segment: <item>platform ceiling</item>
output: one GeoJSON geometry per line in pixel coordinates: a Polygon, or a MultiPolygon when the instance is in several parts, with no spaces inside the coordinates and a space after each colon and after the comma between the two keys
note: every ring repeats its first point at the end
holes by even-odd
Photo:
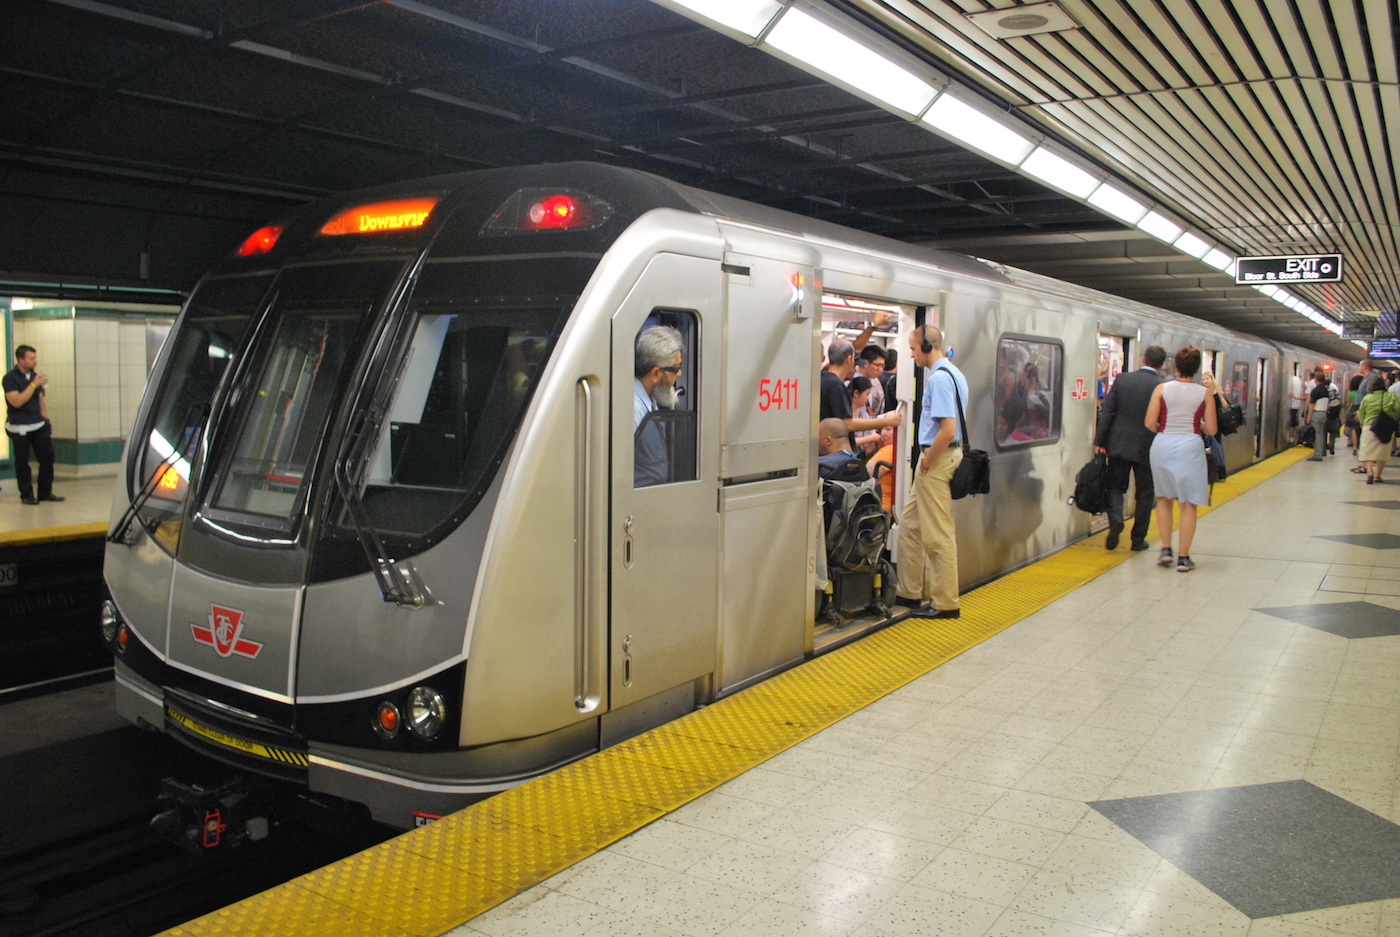
{"type": "MultiPolygon", "coordinates": [[[[0,295],[13,292],[151,300],[149,289],[182,291],[250,231],[293,206],[329,192],[463,169],[576,159],[605,161],[885,235],[973,253],[1342,357],[1359,358],[1360,349],[1200,262],[767,54],[647,0],[4,0],[0,13],[0,295]]],[[[1016,6],[1000,0],[835,0],[827,4],[982,94],[1216,241],[1247,255],[1342,252],[1349,267],[1343,284],[1294,288],[1295,295],[1346,324],[1363,323],[1400,303],[1400,214],[1396,186],[1400,125],[1396,3],[1387,0],[1061,0],[1076,25],[1066,31],[993,38],[965,14],[1016,6]]]]}

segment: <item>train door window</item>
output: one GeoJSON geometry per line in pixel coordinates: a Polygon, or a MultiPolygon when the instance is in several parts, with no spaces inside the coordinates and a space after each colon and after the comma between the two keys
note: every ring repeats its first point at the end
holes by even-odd
{"type": "Polygon", "coordinates": [[[1055,340],[1027,336],[1003,335],[999,341],[997,359],[995,436],[998,448],[1013,448],[1056,440],[1060,433],[1063,386],[1063,344],[1055,340]]]}
{"type": "Polygon", "coordinates": [[[1227,397],[1232,404],[1237,404],[1244,408],[1249,399],[1250,375],[1250,365],[1248,361],[1236,361],[1231,364],[1226,389],[1227,397]]]}
{"type": "Polygon", "coordinates": [[[1103,334],[1098,335],[1098,355],[1096,388],[1098,400],[1100,403],[1111,387],[1114,380],[1124,370],[1124,363],[1127,359],[1128,341],[1126,337],[1103,334]]]}
{"type": "Polygon", "coordinates": [[[634,488],[695,480],[698,476],[697,441],[698,415],[698,318],[693,311],[655,309],[640,328],[634,342],[633,381],[634,397],[634,488]]]}

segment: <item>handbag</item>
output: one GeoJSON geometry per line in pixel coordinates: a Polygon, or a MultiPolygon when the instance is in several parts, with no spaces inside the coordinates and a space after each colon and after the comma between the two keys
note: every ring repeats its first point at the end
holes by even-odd
{"type": "Polygon", "coordinates": [[[990,468],[988,452],[970,448],[964,412],[957,381],[949,371],[949,378],[953,383],[958,412],[963,452],[963,459],[955,470],[950,482],[951,499],[958,500],[968,495],[985,494],[990,491],[990,468]]]}
{"type": "Polygon", "coordinates": [[[1400,426],[1395,417],[1387,413],[1382,409],[1370,424],[1370,431],[1383,443],[1389,443],[1400,426]]]}
{"type": "Polygon", "coordinates": [[[1076,473],[1074,493],[1068,502],[1081,510],[1091,514],[1105,513],[1107,506],[1107,457],[1101,453],[1097,453],[1076,473]]]}
{"type": "Polygon", "coordinates": [[[1213,395],[1217,418],[1217,427],[1219,435],[1230,435],[1237,432],[1242,421],[1242,414],[1238,413],[1239,409],[1238,405],[1223,405],[1219,395],[1213,395]]]}

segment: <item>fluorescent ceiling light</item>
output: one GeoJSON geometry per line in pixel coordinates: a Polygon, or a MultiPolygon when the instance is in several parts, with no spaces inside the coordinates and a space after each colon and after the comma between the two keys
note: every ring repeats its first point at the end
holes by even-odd
{"type": "Polygon", "coordinates": [[[1154,211],[1149,211],[1145,217],[1137,223],[1137,227],[1147,233],[1170,244],[1185,230],[1170,220],[1154,211]]]}
{"type": "Polygon", "coordinates": [[[1190,232],[1185,232],[1173,243],[1174,247],[1191,257],[1199,259],[1211,249],[1209,244],[1190,232]]]}
{"type": "Polygon", "coordinates": [[[1270,298],[1277,298],[1282,291],[1277,287],[1269,285],[1257,285],[1252,287],[1270,298]]]}
{"type": "Polygon", "coordinates": [[[1103,183],[1088,197],[1088,202],[1095,207],[1132,225],[1136,225],[1148,211],[1147,207],[1108,183],[1103,183]]]}
{"type": "Polygon", "coordinates": [[[1020,166],[1021,170],[1047,183],[1080,199],[1087,198],[1099,184],[1099,179],[1042,146],[1037,148],[1020,166]]]}
{"type": "Polygon", "coordinates": [[[757,38],[782,8],[782,4],[774,0],[668,0],[661,0],[668,5],[690,11],[702,18],[720,26],[739,32],[751,38],[757,38]]]}
{"type": "Polygon", "coordinates": [[[1211,248],[1202,259],[1205,263],[1222,271],[1228,271],[1234,266],[1235,262],[1234,258],[1215,248],[1211,248]]]}
{"type": "Polygon", "coordinates": [[[921,113],[938,92],[932,85],[849,36],[799,9],[790,7],[768,34],[763,43],[866,96],[912,116],[921,113]]]}
{"type": "Polygon", "coordinates": [[[1011,165],[1018,165],[1035,148],[1035,144],[995,118],[985,114],[948,93],[943,93],[922,117],[922,121],[947,137],[1011,165]]]}

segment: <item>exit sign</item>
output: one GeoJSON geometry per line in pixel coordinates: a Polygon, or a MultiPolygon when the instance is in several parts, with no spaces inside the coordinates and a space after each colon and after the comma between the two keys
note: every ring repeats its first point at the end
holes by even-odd
{"type": "Polygon", "coordinates": [[[1339,254],[1316,254],[1312,255],[1292,255],[1265,257],[1241,257],[1236,260],[1236,283],[1242,285],[1267,285],[1272,284],[1340,282],[1343,277],[1343,256],[1339,254]]]}

